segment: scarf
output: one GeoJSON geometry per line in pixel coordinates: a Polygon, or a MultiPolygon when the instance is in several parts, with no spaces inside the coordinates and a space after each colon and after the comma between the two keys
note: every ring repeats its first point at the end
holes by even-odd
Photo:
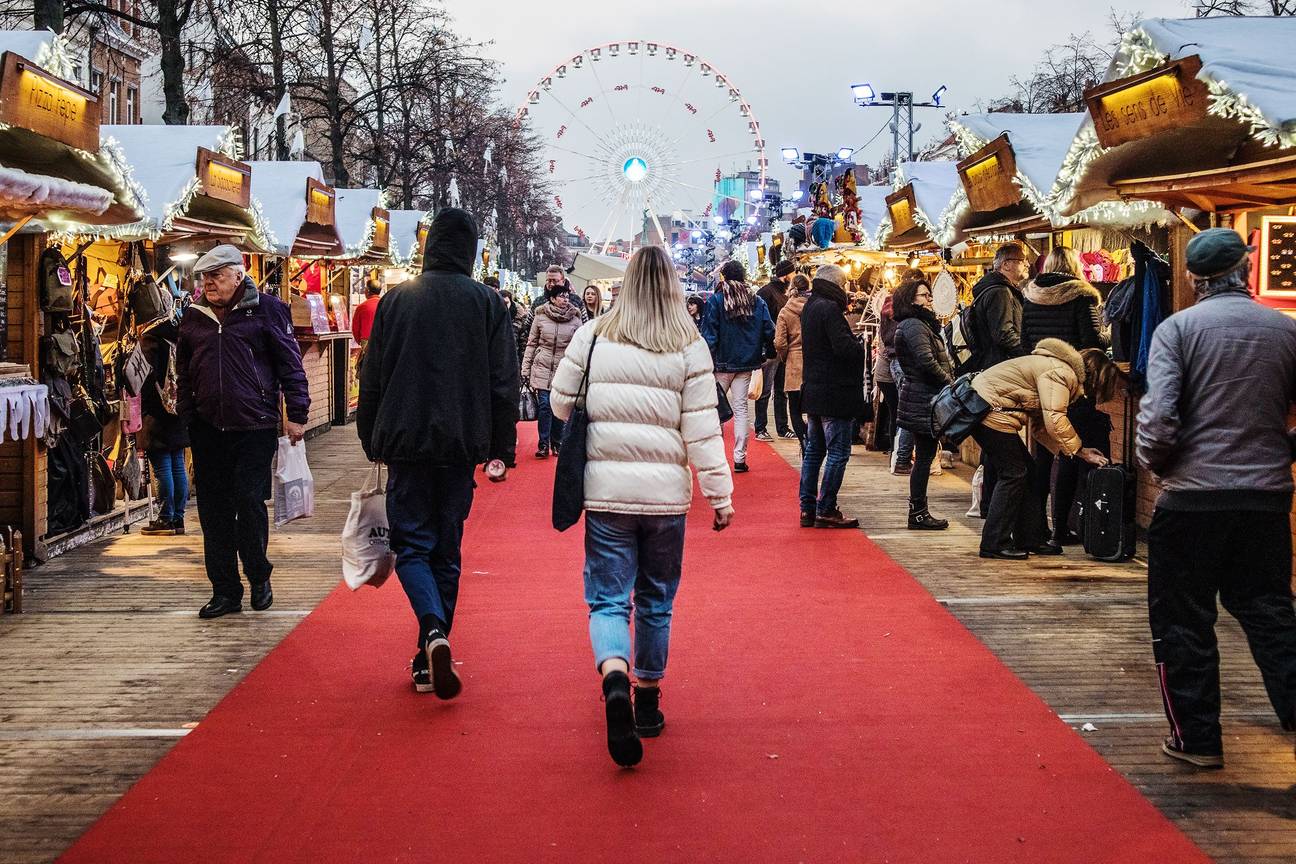
{"type": "Polygon", "coordinates": [[[720,289],[727,320],[750,317],[754,314],[755,300],[755,295],[744,282],[729,282],[721,282],[720,289]]]}

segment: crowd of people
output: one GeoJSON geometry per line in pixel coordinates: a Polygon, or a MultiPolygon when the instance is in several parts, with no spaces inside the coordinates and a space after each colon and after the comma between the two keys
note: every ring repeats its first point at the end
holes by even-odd
{"type": "MultiPolygon", "coordinates": [[[[932,403],[962,375],[989,410],[970,431],[981,452],[985,509],[979,554],[1003,562],[1060,554],[1074,541],[1073,508],[1087,472],[1109,461],[1112,423],[1101,407],[1113,399],[1122,376],[1106,352],[1100,293],[1082,277],[1074,251],[1056,247],[1032,274],[1023,245],[1006,243],[972,291],[969,356],[957,369],[925,274],[908,271],[883,305],[881,335],[872,358],[849,319],[848,274],[832,263],[806,273],[783,261],[758,291],[738,261],[724,262],[711,296],[686,296],[669,255],[658,246],[637,250],[606,304],[597,287],[575,294],[561,266],[550,267],[541,296],[531,305],[471,277],[479,227],[467,212],[447,208],[430,226],[422,276],[381,294],[373,288],[355,316],[362,351],[357,429],[365,455],[389,466],[386,506],[396,572],[417,620],[417,648],[410,665],[413,688],[450,700],[462,690],[449,646],[462,569],[460,548],[480,466],[494,483],[515,469],[519,396],[529,387],[538,402],[538,458],[577,459],[585,521],[585,589],[591,646],[604,700],[608,752],[620,766],[642,759],[642,739],[663,733],[662,691],[695,473],[720,531],[734,520],[735,474],[747,473],[750,439],[768,440],[768,408],[773,401],[775,432],[800,443],[799,524],[808,529],[850,529],[860,524],[837,503],[857,430],[872,408],[865,372],[871,366],[881,405],[878,434],[908,473],[907,528],[940,531],[950,523],[929,508],[928,479],[941,446],[932,403]],[[733,414],[732,463],[725,450],[722,412],[733,414]]],[[[1283,728],[1296,729],[1296,625],[1290,581],[1293,438],[1285,423],[1296,389],[1296,322],[1253,301],[1248,292],[1251,250],[1234,231],[1211,228],[1189,242],[1186,264],[1199,301],[1156,329],[1138,421],[1137,460],[1158,475],[1164,489],[1148,534],[1149,612],[1159,681],[1171,733],[1161,747],[1167,755],[1199,767],[1222,766],[1215,597],[1243,624],[1283,728]]],[[[192,446],[205,561],[214,594],[198,614],[209,619],[240,611],[245,576],[257,611],[272,605],[265,505],[279,424],[294,445],[302,438],[310,399],[285,304],[255,289],[234,247],[218,246],[194,267],[203,291],[176,329],[146,346],[164,382],[174,339],[175,411],[161,383],[145,403],[144,446],[157,472],[163,508],[148,533],[183,533],[187,489],[183,450],[192,446]]]]}

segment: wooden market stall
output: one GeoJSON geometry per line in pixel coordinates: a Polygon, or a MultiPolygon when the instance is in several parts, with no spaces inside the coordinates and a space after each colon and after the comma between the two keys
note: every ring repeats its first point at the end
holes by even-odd
{"type": "MultiPolygon", "coordinates": [[[[1071,146],[1057,199],[1059,213],[1071,216],[1097,204],[1161,201],[1176,214],[1169,245],[1172,286],[1167,298],[1168,313],[1185,308],[1195,300],[1184,266],[1184,250],[1193,233],[1207,226],[1234,227],[1258,247],[1254,288],[1260,301],[1296,315],[1296,255],[1288,241],[1296,227],[1296,124],[1296,18],[1149,19],[1125,34],[1107,80],[1085,93],[1090,115],[1071,146]]],[[[1140,488],[1139,519],[1146,525],[1158,491],[1150,475],[1140,488]]]]}
{"type": "Polygon", "coordinates": [[[319,162],[251,161],[252,195],[261,208],[267,224],[269,253],[254,257],[257,282],[265,289],[292,305],[294,324],[310,389],[311,406],[306,426],[309,437],[329,430],[335,415],[335,383],[338,361],[334,359],[335,352],[349,353],[351,335],[349,330],[347,268],[332,267],[329,262],[344,255],[344,246],[338,231],[336,217],[337,191],[325,183],[319,162]]]}
{"type": "Polygon", "coordinates": [[[384,273],[385,286],[389,287],[419,274],[422,268],[423,252],[432,215],[426,211],[414,210],[390,210],[390,240],[389,255],[392,265],[384,273]]]}
{"type": "MultiPolygon", "coordinates": [[[[384,271],[391,262],[391,214],[385,207],[384,192],[376,189],[348,189],[338,188],[336,210],[338,232],[345,250],[336,265],[345,269],[345,273],[340,275],[346,286],[349,315],[366,299],[365,286],[368,279],[376,279],[382,285],[384,271]]],[[[333,425],[342,425],[349,421],[358,406],[359,393],[358,364],[361,354],[361,345],[352,337],[344,351],[339,348],[334,354],[333,393],[333,425]]]]}
{"type": "MultiPolygon", "coordinates": [[[[8,425],[0,451],[0,524],[5,541],[6,577],[13,566],[12,549],[19,544],[38,560],[44,560],[51,487],[75,499],[77,511],[88,510],[88,463],[72,459],[73,474],[50,479],[47,454],[52,447],[81,457],[98,430],[93,402],[81,396],[85,383],[93,383],[98,358],[84,288],[58,253],[53,233],[91,225],[99,228],[138,220],[145,209],[117,148],[101,146],[97,97],[66,80],[73,70],[65,44],[53,33],[5,32],[0,33],[0,276],[0,388],[10,420],[19,415],[20,423],[8,425]],[[22,544],[13,540],[14,529],[20,529],[22,544]]],[[[11,608],[21,607],[21,594],[7,578],[5,603],[11,608]]]]}

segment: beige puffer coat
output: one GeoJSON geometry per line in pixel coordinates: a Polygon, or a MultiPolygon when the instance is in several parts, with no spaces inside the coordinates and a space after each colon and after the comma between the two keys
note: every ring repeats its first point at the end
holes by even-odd
{"type": "Polygon", "coordinates": [[[587,459],[584,478],[585,506],[589,511],[654,515],[679,515],[689,512],[693,496],[691,465],[697,470],[700,489],[713,509],[730,505],[733,486],[718,419],[716,388],[710,351],[700,336],[679,353],[659,354],[632,345],[599,338],[590,357],[595,321],[578,330],[554,378],[550,396],[553,413],[564,421],[572,414],[589,356],[587,459]]]}
{"type": "Polygon", "coordinates": [[[999,432],[1016,433],[1029,425],[1033,436],[1052,451],[1074,456],[1081,448],[1080,437],[1067,418],[1067,407],[1083,394],[1084,366],[1080,353],[1066,342],[1050,338],[1041,340],[1032,354],[1003,361],[976,375],[972,381],[973,389],[995,409],[982,422],[985,427],[999,432]]]}
{"type": "Polygon", "coordinates": [[[553,377],[574,335],[582,324],[578,309],[570,303],[561,313],[549,302],[536,309],[529,334],[521,366],[521,378],[535,390],[550,390],[553,377]]]}
{"type": "Polygon", "coordinates": [[[776,324],[775,347],[779,358],[784,364],[784,392],[800,392],[803,380],[803,368],[801,314],[808,300],[807,296],[798,294],[789,299],[780,312],[776,324]]]}

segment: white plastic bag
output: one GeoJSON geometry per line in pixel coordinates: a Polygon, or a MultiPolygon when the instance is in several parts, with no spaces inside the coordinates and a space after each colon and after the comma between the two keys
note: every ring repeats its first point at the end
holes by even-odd
{"type": "Polygon", "coordinates": [[[314,510],[314,482],[307,460],[305,444],[293,445],[287,436],[279,438],[277,456],[273,479],[273,493],[275,525],[280,527],[290,521],[311,516],[314,510]]]}
{"type": "Polygon", "coordinates": [[[390,550],[389,531],[386,509],[385,489],[382,483],[380,464],[376,462],[365,483],[359,491],[352,493],[350,510],[341,537],[343,578],[348,587],[355,592],[365,583],[377,588],[383,584],[394,569],[394,556],[390,550]]]}
{"type": "Polygon", "coordinates": [[[980,518],[981,514],[981,502],[983,494],[984,482],[984,466],[978,466],[972,478],[972,503],[970,508],[966,515],[967,517],[980,518]]]}

